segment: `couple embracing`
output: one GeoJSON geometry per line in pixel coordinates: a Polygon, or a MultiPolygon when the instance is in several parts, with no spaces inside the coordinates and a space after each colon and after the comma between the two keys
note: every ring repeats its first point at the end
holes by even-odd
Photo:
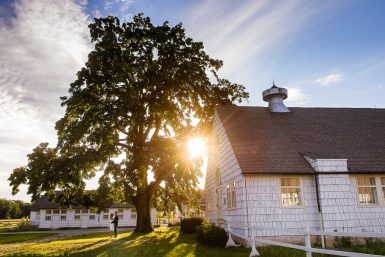
{"type": "Polygon", "coordinates": [[[118,216],[118,212],[116,211],[115,210],[115,215],[112,213],[111,213],[109,218],[110,222],[110,227],[109,225],[110,231],[110,239],[112,236],[112,232],[114,232],[114,236],[117,237],[118,222],[119,220],[118,216]]]}

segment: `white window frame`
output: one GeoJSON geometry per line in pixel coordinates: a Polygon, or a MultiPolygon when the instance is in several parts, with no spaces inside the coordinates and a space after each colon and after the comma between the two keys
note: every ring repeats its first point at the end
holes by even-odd
{"type": "Polygon", "coordinates": [[[104,214],[103,216],[103,220],[108,220],[109,219],[109,215],[108,214],[104,214]]]}
{"type": "Polygon", "coordinates": [[[385,176],[383,175],[370,174],[368,175],[362,175],[356,176],[356,183],[357,191],[356,189],[357,197],[357,203],[358,207],[373,207],[385,205],[385,184],[383,184],[381,179],[384,178],[385,180],[385,176]],[[377,203],[369,204],[364,204],[360,202],[360,197],[359,188],[363,188],[361,187],[368,187],[375,188],[376,193],[377,203]],[[375,180],[375,185],[363,186],[359,186],[358,183],[358,179],[360,178],[374,178],[375,180]]]}
{"type": "Polygon", "coordinates": [[[279,194],[280,207],[283,208],[304,208],[304,200],[303,193],[302,178],[300,177],[279,177],[279,185],[280,189],[279,194]],[[299,196],[300,204],[292,205],[283,205],[283,198],[282,200],[283,189],[289,189],[292,188],[298,188],[299,190],[299,196]],[[299,186],[282,186],[282,179],[298,179],[299,183],[299,186]]]}
{"type": "Polygon", "coordinates": [[[226,185],[226,197],[227,209],[236,209],[237,207],[236,189],[236,182],[233,180],[226,185]]]}
{"type": "Polygon", "coordinates": [[[67,220],[67,216],[65,215],[61,215],[60,218],[61,221],[66,221],[67,220]]]}
{"type": "Polygon", "coordinates": [[[89,216],[90,221],[91,220],[95,220],[95,215],[93,214],[89,216]]]}
{"type": "Polygon", "coordinates": [[[80,215],[75,215],[74,218],[74,220],[80,220],[80,215]]]}
{"type": "Polygon", "coordinates": [[[52,219],[50,215],[46,215],[45,217],[45,221],[51,221],[52,219]]]}

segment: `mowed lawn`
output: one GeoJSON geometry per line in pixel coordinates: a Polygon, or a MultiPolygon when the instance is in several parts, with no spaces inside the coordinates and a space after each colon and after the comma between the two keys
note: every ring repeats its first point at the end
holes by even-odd
{"type": "MultiPolygon", "coordinates": [[[[178,229],[157,229],[152,233],[144,235],[128,232],[122,233],[116,238],[111,238],[105,233],[95,233],[83,235],[62,239],[55,239],[47,243],[47,237],[42,239],[9,244],[0,244],[0,256],[98,256],[102,257],[109,256],[151,257],[160,256],[169,257],[180,256],[201,257],[199,256],[226,257],[245,257],[249,256],[251,250],[243,247],[222,249],[223,248],[211,248],[196,243],[195,239],[195,235],[190,235],[180,234],[178,229]]],[[[265,247],[258,249],[262,256],[273,256],[288,257],[305,256],[305,252],[277,247],[265,247]]]]}
{"type": "Polygon", "coordinates": [[[21,220],[22,219],[6,219],[4,220],[0,220],[0,232],[6,232],[10,229],[16,228],[18,224],[21,220]]]}

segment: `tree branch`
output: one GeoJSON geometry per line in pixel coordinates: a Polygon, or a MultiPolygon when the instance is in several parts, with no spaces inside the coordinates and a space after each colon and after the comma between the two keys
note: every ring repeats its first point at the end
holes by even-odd
{"type": "Polygon", "coordinates": [[[130,135],[126,132],[122,130],[119,130],[119,132],[120,132],[128,136],[130,135]]]}
{"type": "Polygon", "coordinates": [[[120,143],[118,141],[117,145],[122,147],[129,148],[130,148],[130,146],[126,144],[120,143]]]}

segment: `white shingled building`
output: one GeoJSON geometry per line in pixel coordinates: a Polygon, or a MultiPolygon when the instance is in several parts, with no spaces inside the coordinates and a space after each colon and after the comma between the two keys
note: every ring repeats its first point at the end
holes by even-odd
{"type": "MultiPolygon", "coordinates": [[[[50,202],[47,197],[43,197],[32,205],[30,219],[32,224],[36,225],[40,228],[48,228],[52,229],[67,228],[79,228],[108,227],[110,223],[109,216],[112,213],[118,212],[119,221],[118,226],[121,227],[134,227],[136,224],[136,210],[134,205],[130,204],[115,204],[106,209],[101,213],[96,213],[91,210],[81,206],[77,206],[72,208],[61,208],[57,205],[50,202]]],[[[157,225],[156,214],[156,209],[151,207],[151,220],[153,225],[157,225]]]]}
{"type": "MultiPolygon", "coordinates": [[[[281,228],[304,229],[306,220],[312,229],[318,230],[346,232],[385,232],[385,109],[331,108],[287,108],[282,101],[287,98],[287,90],[274,86],[263,92],[263,99],[269,103],[269,107],[245,107],[231,106],[217,107],[213,124],[205,186],[207,201],[206,217],[213,223],[220,223],[222,219],[229,220],[236,224],[281,228]]],[[[270,230],[258,231],[258,236],[279,236],[285,233],[270,230]]],[[[233,231],[248,236],[249,231],[239,227],[233,231]]]]}

